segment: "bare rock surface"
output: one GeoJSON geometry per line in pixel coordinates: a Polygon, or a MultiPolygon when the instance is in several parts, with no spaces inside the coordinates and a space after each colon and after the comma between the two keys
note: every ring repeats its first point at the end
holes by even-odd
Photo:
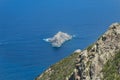
{"type": "Polygon", "coordinates": [[[73,38],[72,37],[72,36],[66,33],[59,31],[58,33],[51,38],[43,39],[46,41],[51,43],[53,47],[61,47],[62,44],[67,41],[73,38]]]}

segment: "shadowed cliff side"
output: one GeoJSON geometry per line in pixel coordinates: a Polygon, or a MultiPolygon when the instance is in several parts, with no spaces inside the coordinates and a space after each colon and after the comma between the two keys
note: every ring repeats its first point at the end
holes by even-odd
{"type": "Polygon", "coordinates": [[[36,80],[113,80],[109,78],[110,74],[106,75],[105,74],[109,73],[110,70],[108,70],[115,66],[113,64],[116,62],[116,67],[114,68],[113,69],[116,69],[115,74],[111,75],[115,78],[114,80],[119,80],[120,76],[120,67],[119,63],[120,57],[119,58],[120,50],[120,25],[119,23],[115,23],[110,26],[110,27],[97,41],[90,46],[84,50],[80,52],[74,53],[70,56],[64,59],[52,66],[42,74],[38,77],[37,76],[36,80]],[[113,65],[114,66],[109,67],[109,65],[113,65]],[[111,62],[113,63],[108,63],[111,62]],[[117,61],[115,61],[116,59],[117,61]]]}

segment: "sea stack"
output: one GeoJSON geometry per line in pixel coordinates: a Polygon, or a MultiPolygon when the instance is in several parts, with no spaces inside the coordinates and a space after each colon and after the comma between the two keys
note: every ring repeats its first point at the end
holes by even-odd
{"type": "Polygon", "coordinates": [[[51,38],[48,38],[44,40],[51,43],[53,47],[61,47],[62,44],[67,41],[73,38],[72,37],[72,36],[66,33],[59,31],[58,33],[51,38]]]}

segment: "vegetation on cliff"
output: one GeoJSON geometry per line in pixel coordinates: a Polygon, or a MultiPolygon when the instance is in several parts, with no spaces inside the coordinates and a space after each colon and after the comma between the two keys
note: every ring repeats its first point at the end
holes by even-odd
{"type": "Polygon", "coordinates": [[[113,59],[108,60],[106,64],[104,66],[102,71],[103,73],[103,78],[104,76],[103,80],[120,80],[120,50],[115,56],[113,59]]]}
{"type": "Polygon", "coordinates": [[[53,65],[46,71],[44,72],[46,73],[44,73],[40,76],[37,78],[35,79],[38,80],[66,80],[68,76],[69,77],[70,77],[72,73],[75,68],[75,61],[79,54],[77,51],[76,53],[74,53],[68,57],[53,65]]]}

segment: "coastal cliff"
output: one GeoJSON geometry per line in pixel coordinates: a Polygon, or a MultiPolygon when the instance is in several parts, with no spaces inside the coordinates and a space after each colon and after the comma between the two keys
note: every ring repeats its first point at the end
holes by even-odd
{"type": "Polygon", "coordinates": [[[120,23],[113,23],[109,28],[97,41],[85,49],[81,51],[74,52],[73,54],[57,63],[53,65],[49,68],[42,74],[35,79],[38,80],[120,80],[120,23]]]}

